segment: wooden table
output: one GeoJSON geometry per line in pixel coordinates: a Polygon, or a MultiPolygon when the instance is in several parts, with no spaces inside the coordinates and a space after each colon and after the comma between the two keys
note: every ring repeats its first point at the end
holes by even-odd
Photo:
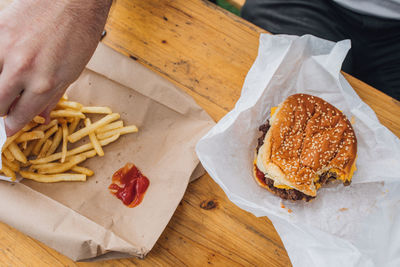
{"type": "MultiPolygon", "coordinates": [[[[233,108],[239,96],[244,79],[257,54],[259,34],[264,31],[232,14],[228,13],[205,0],[117,0],[112,10],[107,26],[107,35],[103,41],[108,45],[155,71],[170,80],[189,94],[217,121],[233,108]]],[[[133,264],[146,266],[163,265],[188,265],[192,266],[223,265],[233,266],[238,265],[290,266],[290,261],[283,245],[273,226],[267,218],[258,218],[240,209],[231,203],[210,176],[206,175],[189,185],[186,193],[170,222],[153,249],[144,260],[134,258],[96,263],[75,263],[52,249],[37,241],[4,224],[0,224],[0,265],[15,266],[125,266],[133,264]]],[[[345,74],[346,78],[364,101],[374,109],[382,123],[400,137],[400,103],[358,80],[345,74]]]]}

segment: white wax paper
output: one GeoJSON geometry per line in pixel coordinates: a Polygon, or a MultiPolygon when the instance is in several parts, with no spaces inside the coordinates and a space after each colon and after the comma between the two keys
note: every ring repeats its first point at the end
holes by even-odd
{"type": "Polygon", "coordinates": [[[341,65],[350,47],[350,40],[335,43],[307,35],[300,37],[284,35],[274,35],[261,34],[258,55],[245,80],[241,96],[234,109],[230,112],[197,143],[197,153],[203,165],[210,175],[222,188],[233,203],[257,216],[268,216],[273,223],[283,242],[294,266],[400,266],[400,140],[380,123],[372,109],[363,102],[340,73],[341,65]],[[277,105],[290,95],[295,93],[306,93],[321,97],[344,112],[353,123],[358,141],[357,169],[350,186],[333,185],[320,189],[315,200],[311,202],[296,202],[284,201],[256,184],[253,177],[253,162],[257,139],[261,134],[257,128],[270,117],[270,108],[277,105]]]}

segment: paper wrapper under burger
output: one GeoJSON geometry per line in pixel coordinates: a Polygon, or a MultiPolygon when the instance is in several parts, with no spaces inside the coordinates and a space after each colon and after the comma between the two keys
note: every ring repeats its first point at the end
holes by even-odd
{"type": "Polygon", "coordinates": [[[197,142],[214,124],[211,118],[187,95],[159,76],[132,60],[100,44],[89,64],[79,78],[68,90],[68,97],[85,105],[110,106],[114,112],[120,113],[125,125],[136,124],[140,132],[123,136],[117,141],[105,147],[105,156],[89,159],[83,165],[95,171],[95,175],[84,182],[65,182],[49,184],[38,183],[26,179],[19,183],[0,182],[0,220],[10,225],[30,236],[39,240],[74,260],[116,258],[134,256],[143,257],[150,251],[170,219],[183,195],[193,172],[199,176],[202,171],[195,167],[199,164],[194,148],[197,142]],[[142,203],[137,208],[128,208],[108,191],[112,174],[128,162],[133,162],[150,180],[150,185],[142,203]]]}
{"type": "Polygon", "coordinates": [[[344,266],[400,266],[400,140],[380,123],[373,110],[364,103],[340,73],[341,66],[351,43],[347,40],[335,43],[309,35],[301,36],[277,35],[261,34],[258,55],[245,80],[240,98],[233,109],[197,144],[197,152],[208,174],[218,183],[232,202],[257,216],[267,216],[273,223],[285,246],[293,266],[297,267],[344,266]],[[315,199],[309,202],[301,201],[293,202],[283,200],[258,185],[253,179],[254,156],[257,140],[262,133],[257,128],[269,118],[271,108],[277,106],[289,96],[297,93],[304,93],[318,96],[338,108],[352,121],[357,140],[357,170],[354,174],[351,185],[346,187],[338,184],[326,185],[319,190],[315,199]]]}

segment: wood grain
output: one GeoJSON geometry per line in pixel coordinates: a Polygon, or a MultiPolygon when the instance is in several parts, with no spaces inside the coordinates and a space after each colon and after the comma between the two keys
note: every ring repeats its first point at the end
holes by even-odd
{"type": "MultiPolygon", "coordinates": [[[[108,45],[155,71],[171,81],[188,93],[217,121],[233,108],[236,101],[239,97],[243,81],[257,54],[259,35],[263,30],[219,8],[205,0],[156,0],[152,1],[130,0],[117,0],[113,7],[106,28],[108,33],[103,42],[108,45]]],[[[93,263],[76,263],[41,243],[26,236],[4,224],[0,224],[0,265],[21,266],[164,266],[168,265],[185,266],[224,265],[231,266],[255,265],[270,266],[291,266],[290,261],[280,239],[270,221],[265,218],[257,218],[233,205],[218,186],[209,176],[205,176],[190,184],[184,197],[167,227],[153,249],[144,260],[134,258],[93,263]]],[[[400,137],[400,103],[350,76],[345,74],[346,79],[350,82],[362,99],[374,109],[380,121],[400,137]]]]}

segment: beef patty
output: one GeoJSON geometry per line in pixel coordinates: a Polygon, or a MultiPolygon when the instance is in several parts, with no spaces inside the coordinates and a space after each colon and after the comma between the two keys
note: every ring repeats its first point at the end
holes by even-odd
{"type": "Polygon", "coordinates": [[[259,127],[259,131],[262,131],[263,132],[262,136],[258,138],[258,144],[256,150],[258,154],[258,152],[260,147],[263,145],[266,134],[268,131],[270,127],[270,124],[268,119],[267,122],[264,124],[260,126],[259,127]]]}

